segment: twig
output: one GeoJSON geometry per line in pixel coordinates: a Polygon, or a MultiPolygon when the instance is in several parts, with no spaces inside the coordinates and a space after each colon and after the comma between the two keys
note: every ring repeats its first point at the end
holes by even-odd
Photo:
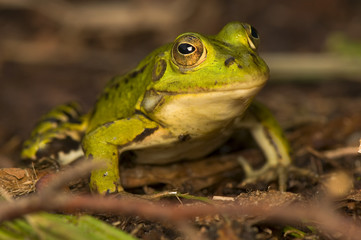
{"type": "Polygon", "coordinates": [[[192,185],[192,190],[196,191],[209,186],[219,181],[220,176],[226,172],[230,173],[237,172],[242,175],[241,166],[237,160],[240,155],[247,159],[251,159],[253,163],[261,162],[263,158],[261,153],[256,150],[248,149],[224,155],[209,157],[195,161],[175,163],[170,166],[154,166],[140,165],[134,168],[127,168],[121,169],[121,184],[126,188],[131,188],[154,184],[161,183],[167,183],[178,188],[187,185],[192,185]]]}
{"type": "Polygon", "coordinates": [[[60,189],[68,184],[72,181],[76,179],[79,179],[87,175],[92,170],[96,168],[98,168],[102,166],[102,164],[84,160],[82,161],[81,161],[77,164],[72,167],[72,168],[54,175],[54,177],[52,177],[50,182],[45,187],[41,189],[40,194],[42,197],[53,196],[53,194],[59,192],[59,188],[60,189]]]}
{"type": "Polygon", "coordinates": [[[347,156],[353,155],[357,155],[358,153],[358,147],[341,147],[343,148],[339,148],[331,150],[323,151],[322,154],[327,158],[331,159],[335,159],[347,156]]]}
{"type": "Polygon", "coordinates": [[[313,222],[323,231],[333,234],[340,233],[347,239],[357,239],[361,234],[361,228],[351,221],[325,208],[314,202],[307,203],[307,202],[294,203],[286,202],[274,208],[270,203],[264,202],[256,202],[251,198],[242,200],[241,204],[237,202],[233,204],[221,202],[223,204],[196,204],[188,206],[180,205],[167,205],[141,200],[137,198],[129,197],[123,199],[107,198],[96,196],[79,196],[75,197],[69,196],[55,197],[44,202],[42,198],[38,196],[27,199],[23,199],[10,203],[5,203],[0,206],[0,221],[7,220],[22,216],[22,215],[39,211],[56,211],[76,212],[83,210],[94,213],[105,213],[135,215],[139,215],[149,219],[165,221],[171,221],[177,223],[200,216],[219,214],[224,214],[230,216],[237,216],[260,217],[264,219],[278,219],[288,222],[300,222],[306,220],[313,222]]]}

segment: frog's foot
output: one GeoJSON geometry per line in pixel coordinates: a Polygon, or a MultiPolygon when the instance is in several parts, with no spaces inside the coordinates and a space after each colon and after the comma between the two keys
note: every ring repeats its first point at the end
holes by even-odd
{"type": "Polygon", "coordinates": [[[102,169],[97,169],[99,170],[95,170],[91,173],[91,177],[90,184],[92,192],[101,194],[102,195],[106,195],[116,193],[124,192],[124,190],[120,183],[119,173],[111,171],[102,169]]]}
{"type": "Polygon", "coordinates": [[[297,167],[291,165],[273,164],[268,162],[261,168],[255,170],[243,157],[239,157],[238,161],[244,169],[245,175],[245,179],[241,184],[242,187],[248,184],[254,184],[259,181],[269,182],[277,180],[280,192],[286,191],[287,187],[287,183],[288,177],[290,173],[297,175],[295,176],[305,177],[309,179],[313,182],[318,182],[318,175],[310,170],[297,167]]]}
{"type": "Polygon", "coordinates": [[[255,170],[243,157],[239,157],[238,162],[240,163],[244,170],[245,174],[245,179],[241,184],[241,186],[246,186],[244,185],[255,183],[259,181],[272,182],[270,181],[278,180],[279,190],[281,191],[285,191],[287,186],[287,178],[289,165],[285,166],[280,164],[276,165],[269,162],[266,163],[262,168],[258,169],[255,170]]]}

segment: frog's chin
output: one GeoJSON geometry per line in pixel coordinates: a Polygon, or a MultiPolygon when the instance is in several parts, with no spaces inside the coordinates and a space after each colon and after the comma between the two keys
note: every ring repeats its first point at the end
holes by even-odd
{"type": "Polygon", "coordinates": [[[202,135],[223,127],[227,125],[235,119],[243,114],[248,107],[254,97],[261,88],[258,86],[253,88],[241,89],[230,89],[206,92],[191,93],[183,94],[163,95],[162,100],[155,108],[152,115],[162,123],[173,128],[177,133],[181,134],[185,131],[189,133],[195,133],[195,135],[202,135]]]}

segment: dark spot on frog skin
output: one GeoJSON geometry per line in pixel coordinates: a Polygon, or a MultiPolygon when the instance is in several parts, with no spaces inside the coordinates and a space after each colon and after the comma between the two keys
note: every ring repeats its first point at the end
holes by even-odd
{"type": "Polygon", "coordinates": [[[244,68],[239,64],[237,63],[234,57],[228,57],[230,58],[226,59],[224,63],[226,67],[228,67],[235,63],[236,63],[238,68],[240,69],[244,68]]]}
{"type": "Polygon", "coordinates": [[[78,118],[80,115],[79,111],[73,106],[69,104],[65,105],[72,109],[65,110],[65,109],[57,111],[66,117],[66,120],[59,115],[58,116],[50,117],[43,119],[39,122],[37,123],[36,127],[38,127],[44,123],[53,123],[58,126],[59,125],[64,122],[70,123],[81,124],[81,122],[78,118]]]}
{"type": "Polygon", "coordinates": [[[67,111],[65,110],[61,110],[63,111],[59,111],[67,117],[67,121],[69,121],[74,120],[74,116],[67,111]]]}
{"type": "Polygon", "coordinates": [[[94,157],[92,156],[94,155],[90,153],[88,156],[88,159],[92,160],[94,157]]]}
{"type": "Polygon", "coordinates": [[[46,146],[40,149],[36,152],[36,157],[39,159],[43,157],[48,157],[55,154],[55,155],[61,152],[66,153],[68,153],[73,150],[77,150],[80,146],[80,142],[76,140],[69,136],[64,137],[66,138],[60,138],[62,139],[57,138],[53,138],[46,146]]]}
{"type": "Polygon", "coordinates": [[[80,116],[81,114],[78,108],[79,107],[73,106],[75,105],[71,103],[67,103],[69,104],[66,104],[66,106],[70,107],[75,113],[76,116],[80,116]]]}
{"type": "Polygon", "coordinates": [[[264,133],[264,134],[266,137],[266,138],[273,147],[275,150],[278,158],[281,159],[281,154],[277,144],[276,144],[271,136],[271,135],[268,129],[264,127],[262,128],[264,133]]]}
{"type": "Polygon", "coordinates": [[[134,78],[141,72],[137,71],[133,71],[135,72],[132,72],[129,74],[130,78],[134,78]]]}
{"type": "Polygon", "coordinates": [[[117,77],[115,76],[112,78],[111,79],[109,82],[112,83],[116,81],[117,79],[117,77]]]}
{"type": "MultiPolygon", "coordinates": [[[[131,79],[136,78],[139,74],[143,73],[147,65],[144,65],[141,69],[134,71],[130,73],[129,74],[124,80],[125,84],[128,84],[131,79]]],[[[119,85],[117,82],[118,85],[117,88],[119,85]]],[[[132,89],[132,86],[131,87],[132,89]]]]}
{"type": "Polygon", "coordinates": [[[119,83],[117,83],[112,87],[117,90],[119,87],[120,86],[119,83]]]}
{"type": "Polygon", "coordinates": [[[134,78],[138,76],[136,75],[143,73],[147,65],[148,64],[145,65],[140,69],[129,74],[130,78],[134,78]]]}
{"type": "Polygon", "coordinates": [[[228,67],[234,63],[235,62],[235,58],[233,57],[228,57],[230,58],[226,59],[224,63],[226,67],[228,67]]]}
{"type": "Polygon", "coordinates": [[[152,73],[152,81],[158,81],[164,74],[166,70],[167,66],[167,64],[165,60],[163,59],[159,59],[155,64],[152,73]]]}
{"type": "Polygon", "coordinates": [[[215,85],[217,85],[218,81],[216,80],[214,84],[215,85]]]}
{"type": "Polygon", "coordinates": [[[145,128],[143,132],[136,136],[133,141],[136,142],[142,141],[143,140],[148,136],[152,134],[157,130],[158,130],[159,127],[155,127],[157,128],[145,128]]]}
{"type": "Polygon", "coordinates": [[[73,118],[69,118],[67,122],[76,124],[80,124],[83,122],[78,119],[74,118],[73,118]]]}
{"type": "Polygon", "coordinates": [[[191,138],[192,137],[188,134],[183,134],[185,135],[182,134],[178,136],[178,140],[181,142],[185,142],[190,140],[191,138]]]}
{"type": "MultiPolygon", "coordinates": [[[[44,123],[42,122],[47,122],[54,123],[58,125],[62,122],[61,120],[53,117],[50,117],[42,120],[41,121],[39,124],[44,123]]],[[[36,127],[38,126],[37,124],[36,127]]]]}
{"type": "Polygon", "coordinates": [[[97,100],[97,102],[98,102],[104,99],[104,100],[108,100],[109,96],[109,92],[108,91],[104,91],[97,100]]]}

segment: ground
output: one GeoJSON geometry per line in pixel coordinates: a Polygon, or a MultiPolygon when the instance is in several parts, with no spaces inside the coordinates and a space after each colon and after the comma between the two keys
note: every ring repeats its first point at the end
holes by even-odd
{"type": "MultiPolygon", "coordinates": [[[[271,5],[268,1],[222,1],[212,0],[205,5],[200,1],[176,1],[166,6],[159,0],[150,4],[145,1],[123,1],[119,3],[111,2],[57,1],[55,6],[45,2],[41,5],[18,1],[18,5],[6,1],[0,5],[0,47],[1,51],[0,126],[0,163],[3,188],[8,192],[17,195],[34,190],[34,182],[27,180],[42,178],[41,173],[33,176],[34,169],[20,161],[19,156],[22,141],[26,138],[39,117],[54,106],[72,100],[80,102],[85,111],[90,109],[101,89],[113,75],[126,72],[154,48],[172,40],[180,33],[187,31],[197,31],[208,34],[214,34],[227,22],[235,20],[248,22],[256,26],[261,36],[260,54],[268,57],[272,78],[256,98],[271,109],[283,128],[292,146],[293,166],[310,171],[310,175],[300,175],[293,171],[289,173],[286,193],[279,192],[276,182],[259,182],[253,185],[241,186],[242,170],[237,164],[236,157],[241,153],[251,161],[262,161],[262,156],[256,148],[237,149],[232,153],[208,158],[193,164],[180,164],[172,167],[173,172],[163,168],[138,168],[145,176],[141,185],[148,185],[131,190],[136,193],[141,191],[150,194],[160,190],[176,190],[180,192],[216,200],[215,209],[204,203],[204,199],[189,199],[182,195],[163,197],[161,201],[152,201],[153,208],[162,207],[164,211],[153,212],[147,202],[138,203],[140,207],[128,212],[127,208],[101,212],[105,205],[89,211],[100,219],[143,239],[182,239],[186,236],[197,239],[200,235],[207,239],[356,239],[361,230],[359,215],[360,201],[361,158],[357,152],[361,135],[361,114],[359,110],[361,95],[360,71],[336,71],[341,64],[352,66],[356,61],[346,62],[347,57],[360,60],[361,6],[359,1],[319,0],[308,3],[300,0],[284,3],[278,0],[271,5]],[[286,53],[296,57],[311,53],[311,57],[301,59],[312,61],[312,56],[330,54],[328,59],[340,60],[334,67],[327,68],[321,64],[319,75],[296,73],[286,75],[275,60],[279,53],[286,53]],[[168,183],[158,184],[152,182],[154,176],[162,176],[168,183]],[[174,174],[190,170],[193,174],[174,174]]],[[[80,171],[75,174],[84,174],[83,181],[71,182],[71,193],[87,193],[86,173],[80,171]]],[[[65,212],[66,206],[45,206],[50,212],[65,212]]],[[[129,168],[125,179],[130,185],[135,181],[133,169],[129,168]]],[[[12,219],[14,215],[0,208],[1,219],[12,219]]],[[[52,181],[43,177],[37,187],[52,181]]],[[[58,196],[64,192],[56,185],[58,196]]],[[[72,209],[71,213],[85,212],[72,209]]],[[[28,211],[24,211],[15,216],[21,216],[28,211]]]]}

